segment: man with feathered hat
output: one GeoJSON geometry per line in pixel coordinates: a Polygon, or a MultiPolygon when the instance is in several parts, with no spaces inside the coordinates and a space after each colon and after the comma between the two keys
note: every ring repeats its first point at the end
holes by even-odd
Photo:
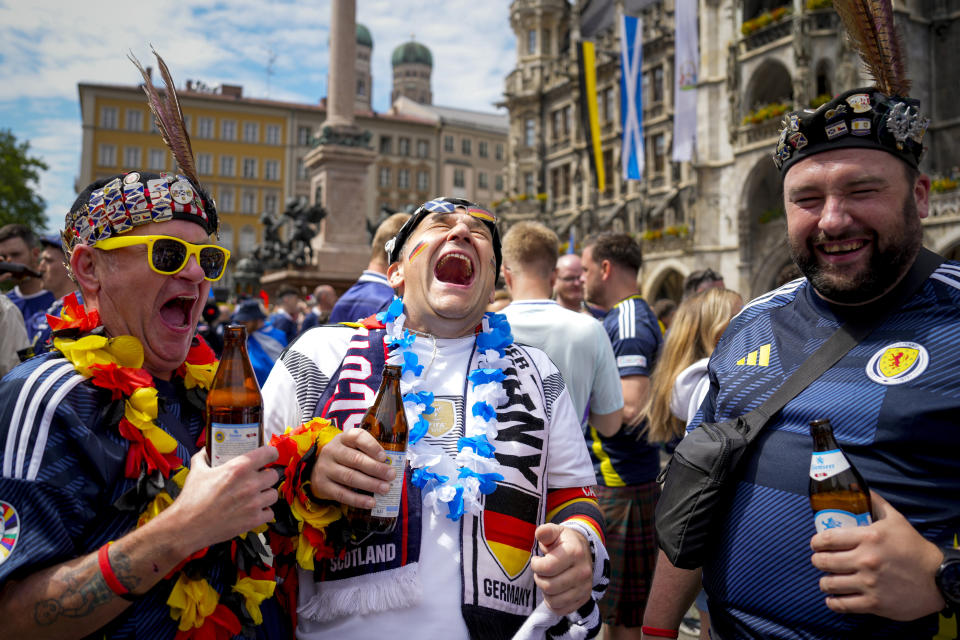
{"type": "MultiPolygon", "coordinates": [[[[960,376],[956,364],[960,358],[960,263],[945,261],[923,248],[921,219],[928,215],[930,179],[918,171],[927,124],[918,101],[910,98],[889,1],[835,0],[835,5],[877,85],[845,91],[821,107],[787,114],[773,157],[782,178],[790,251],[805,278],[795,280],[748,303],[723,336],[710,362],[711,390],[689,427],[739,417],[756,408],[841,326],[853,328],[877,316],[879,325],[773,416],[733,472],[728,505],[720,511],[702,569],[713,638],[956,638],[956,623],[937,615],[947,606],[956,613],[960,604],[960,552],[955,547],[960,525],[960,376]],[[815,518],[807,493],[817,460],[808,423],[828,418],[840,447],[871,488],[872,513],[815,518]],[[762,350],[763,362],[745,355],[762,350]]],[[[675,629],[700,585],[701,569],[678,569],[661,553],[645,619],[645,637],[676,637],[675,629]]],[[[660,530],[663,540],[675,532],[660,530]]]]}
{"type": "Polygon", "coordinates": [[[167,87],[167,101],[161,101],[145,73],[145,86],[160,129],[181,167],[177,175],[132,171],[96,181],[81,192],[66,217],[62,238],[70,269],[82,293],[84,304],[69,296],[60,317],[49,317],[54,350],[19,365],[0,384],[0,613],[6,638],[229,638],[260,627],[275,581],[255,530],[273,517],[269,506],[276,501],[276,470],[263,468],[277,458],[277,450],[266,446],[211,469],[202,448],[204,401],[216,364],[212,351],[194,333],[211,285],[222,276],[230,253],[212,241],[218,227],[215,204],[199,184],[172,79],[158,56],[167,87]]]}

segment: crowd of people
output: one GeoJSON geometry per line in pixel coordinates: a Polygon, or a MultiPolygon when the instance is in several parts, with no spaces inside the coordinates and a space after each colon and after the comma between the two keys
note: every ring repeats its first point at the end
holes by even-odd
{"type": "MultiPolygon", "coordinates": [[[[561,256],[557,234],[541,223],[519,222],[505,232],[495,214],[462,198],[438,197],[383,222],[374,236],[368,267],[341,296],[326,282],[309,293],[291,287],[221,306],[210,296],[231,255],[216,243],[217,208],[195,175],[189,146],[172,147],[182,174],[130,171],[98,180],[80,192],[58,237],[38,237],[22,224],[0,227],[0,261],[24,266],[0,274],[15,283],[0,301],[0,617],[10,638],[364,638],[406,632],[427,638],[676,638],[695,605],[702,638],[956,638],[960,597],[957,328],[960,324],[960,264],[943,261],[921,246],[931,180],[919,171],[924,126],[917,102],[873,87],[845,91],[818,109],[787,114],[773,157],[782,178],[789,248],[797,269],[782,285],[747,302],[711,267],[689,273],[679,300],[646,301],[641,294],[642,246],[628,233],[599,232],[561,256]],[[879,326],[771,417],[734,469],[702,567],[684,569],[659,549],[656,511],[663,481],[676,479],[670,453],[699,424],[734,419],[760,406],[831,335],[869,319],[879,326]],[[265,445],[214,468],[204,453],[205,398],[226,322],[246,325],[250,357],[263,392],[265,445]],[[809,500],[810,422],[825,418],[872,491],[873,520],[866,526],[815,531],[809,500]],[[405,464],[395,468],[377,439],[359,426],[389,365],[400,367],[404,409],[410,430],[405,464]],[[396,525],[388,533],[352,533],[343,512],[371,507],[403,473],[396,525]]],[[[181,125],[164,110],[163,130],[181,125]]]]}

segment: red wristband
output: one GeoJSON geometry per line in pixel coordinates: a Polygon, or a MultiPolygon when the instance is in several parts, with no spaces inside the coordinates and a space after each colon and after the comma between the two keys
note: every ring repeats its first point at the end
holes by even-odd
{"type": "Polygon", "coordinates": [[[649,636],[676,639],[679,635],[679,630],[670,630],[646,626],[642,626],[641,629],[642,634],[649,636]]]}
{"type": "Polygon", "coordinates": [[[134,600],[137,596],[132,595],[128,589],[119,581],[114,572],[110,563],[108,549],[111,543],[109,542],[99,549],[98,554],[98,562],[100,570],[109,589],[116,595],[127,600],[134,600]]]}

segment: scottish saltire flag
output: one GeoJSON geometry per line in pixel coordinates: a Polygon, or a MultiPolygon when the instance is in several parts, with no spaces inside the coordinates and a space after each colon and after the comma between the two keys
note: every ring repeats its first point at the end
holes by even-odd
{"type": "Polygon", "coordinates": [[[569,230],[567,254],[571,254],[575,253],[575,230],[572,224],[569,230]]]}
{"type": "Polygon", "coordinates": [[[622,15],[620,26],[621,58],[620,92],[621,102],[621,120],[623,135],[621,150],[621,162],[624,180],[642,180],[644,166],[644,149],[642,125],[642,92],[641,88],[642,44],[642,23],[640,18],[631,16],[622,15]]]}
{"type": "Polygon", "coordinates": [[[697,0],[677,0],[675,7],[675,63],[674,67],[675,97],[673,148],[672,158],[674,162],[691,161],[695,146],[697,122],[697,86],[699,61],[697,22],[697,0]]]}

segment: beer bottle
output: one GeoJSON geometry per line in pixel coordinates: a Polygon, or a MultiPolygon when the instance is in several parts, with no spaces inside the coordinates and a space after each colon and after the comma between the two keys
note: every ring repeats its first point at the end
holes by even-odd
{"type": "Polygon", "coordinates": [[[815,525],[818,533],[830,528],[865,526],[871,524],[871,502],[868,488],[861,475],[841,450],[835,439],[829,419],[810,421],[810,431],[814,441],[810,470],[809,492],[811,506],[815,514],[815,525]]]}
{"type": "Polygon", "coordinates": [[[42,274],[34,269],[26,265],[18,263],[4,261],[0,261],[0,273],[10,273],[16,279],[23,279],[27,277],[41,278],[42,274]]]}
{"type": "Polygon", "coordinates": [[[396,474],[386,495],[374,494],[363,491],[359,492],[376,497],[376,503],[372,510],[344,507],[344,513],[350,526],[354,539],[361,539],[370,533],[388,533],[393,530],[398,516],[404,481],[408,429],[400,389],[401,366],[385,365],[383,378],[374,403],[366,413],[360,425],[374,436],[384,449],[387,456],[386,462],[395,470],[396,474]]]}
{"type": "Polygon", "coordinates": [[[206,400],[207,415],[206,438],[206,451],[211,466],[218,466],[233,458],[253,450],[263,445],[263,405],[261,393],[248,355],[246,330],[243,325],[228,325],[225,330],[222,356],[206,400]]]}

